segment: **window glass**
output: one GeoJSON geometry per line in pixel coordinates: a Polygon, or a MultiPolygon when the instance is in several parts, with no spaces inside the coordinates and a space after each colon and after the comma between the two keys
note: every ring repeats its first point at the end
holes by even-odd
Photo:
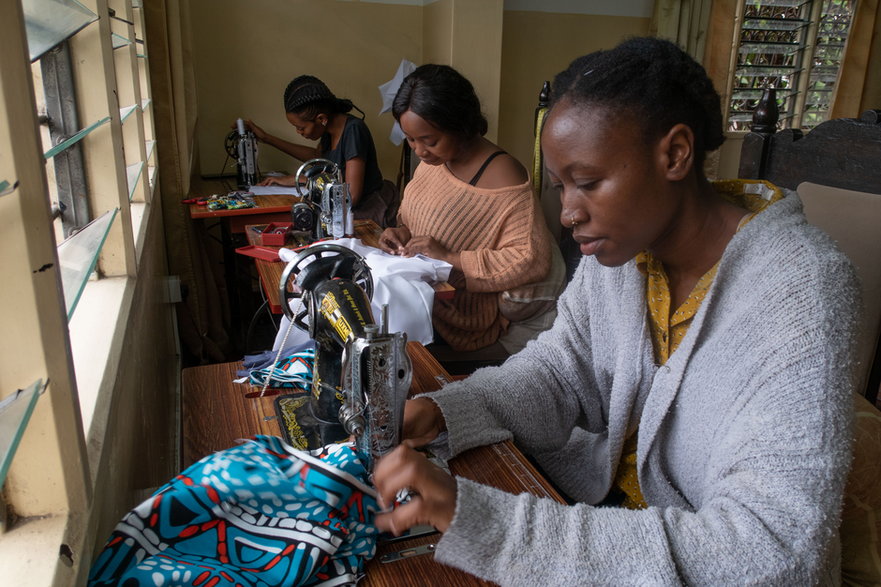
{"type": "Polygon", "coordinates": [[[46,52],[74,34],[90,23],[98,19],[96,14],[75,0],[22,0],[30,57],[33,62],[46,52]]]}

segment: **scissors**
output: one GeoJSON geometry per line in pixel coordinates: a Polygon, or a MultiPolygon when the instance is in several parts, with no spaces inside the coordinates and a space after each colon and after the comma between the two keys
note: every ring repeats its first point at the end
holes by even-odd
{"type": "Polygon", "coordinates": [[[208,198],[189,198],[181,201],[182,204],[190,204],[207,205],[208,198]]]}

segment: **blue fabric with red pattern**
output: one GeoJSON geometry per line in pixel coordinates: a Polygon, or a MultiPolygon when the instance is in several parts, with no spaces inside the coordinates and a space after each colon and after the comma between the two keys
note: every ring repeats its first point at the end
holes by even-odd
{"type": "Polygon", "coordinates": [[[89,586],[156,587],[166,585],[193,585],[197,587],[259,587],[303,585],[338,585],[356,582],[362,571],[363,563],[374,556],[378,531],[371,521],[378,510],[375,491],[366,483],[367,473],[351,443],[332,445],[310,452],[295,450],[277,437],[257,436],[240,445],[208,456],[191,466],[121,520],[90,570],[89,586]]]}

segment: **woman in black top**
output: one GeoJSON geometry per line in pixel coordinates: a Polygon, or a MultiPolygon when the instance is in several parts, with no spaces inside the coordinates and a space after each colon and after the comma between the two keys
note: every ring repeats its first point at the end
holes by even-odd
{"type": "MultiPolygon", "coordinates": [[[[348,114],[353,108],[357,109],[350,100],[337,98],[323,82],[314,76],[302,75],[291,81],[284,93],[284,105],[287,119],[305,139],[319,141],[316,147],[293,143],[270,134],[248,119],[245,123],[257,139],[303,161],[319,157],[331,160],[339,166],[344,180],[348,183],[353,205],[353,214],[356,219],[372,219],[381,226],[388,226],[396,214],[398,198],[395,186],[390,182],[384,181],[378,165],[375,146],[370,132],[363,119],[348,114]]],[[[295,185],[296,177],[291,175],[266,178],[260,185],[295,185]]]]}

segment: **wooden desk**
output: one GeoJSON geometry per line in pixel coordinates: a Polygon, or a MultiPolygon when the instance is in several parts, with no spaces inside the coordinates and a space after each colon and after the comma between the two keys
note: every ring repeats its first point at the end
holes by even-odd
{"type": "MultiPolygon", "coordinates": [[[[242,363],[236,362],[190,368],[182,370],[182,434],[183,440],[182,455],[184,468],[210,453],[232,447],[238,439],[257,434],[281,435],[273,404],[275,396],[250,399],[244,396],[251,388],[231,382],[242,363]]],[[[529,493],[563,502],[561,497],[509,441],[499,444],[472,449],[451,460],[448,465],[453,473],[513,493],[529,493]]],[[[366,567],[366,577],[358,584],[376,587],[407,585],[431,586],[486,585],[490,584],[458,570],[436,563],[432,555],[422,555],[390,563],[382,563],[378,560],[383,554],[422,544],[435,543],[440,535],[435,534],[378,546],[376,557],[366,567]]],[[[408,349],[413,365],[413,379],[411,395],[438,390],[450,377],[421,343],[409,342],[408,349]]]]}
{"type": "Polygon", "coordinates": [[[290,222],[290,211],[293,204],[301,200],[298,196],[286,194],[277,194],[273,195],[257,195],[253,196],[256,206],[252,208],[213,210],[209,210],[206,205],[189,204],[190,217],[194,219],[221,219],[227,222],[231,233],[245,233],[245,226],[249,224],[267,224],[273,222],[290,222]]]}
{"type": "MultiPolygon", "coordinates": [[[[278,288],[285,265],[283,262],[272,262],[255,258],[256,267],[271,311],[275,314],[282,313],[278,288]]],[[[355,236],[366,245],[379,248],[379,238],[383,229],[371,220],[355,220],[355,236]]],[[[435,296],[441,299],[449,299],[454,295],[455,289],[446,282],[434,284],[435,296]]],[[[249,224],[245,228],[245,234],[250,245],[259,245],[260,225],[249,224]]]]}

